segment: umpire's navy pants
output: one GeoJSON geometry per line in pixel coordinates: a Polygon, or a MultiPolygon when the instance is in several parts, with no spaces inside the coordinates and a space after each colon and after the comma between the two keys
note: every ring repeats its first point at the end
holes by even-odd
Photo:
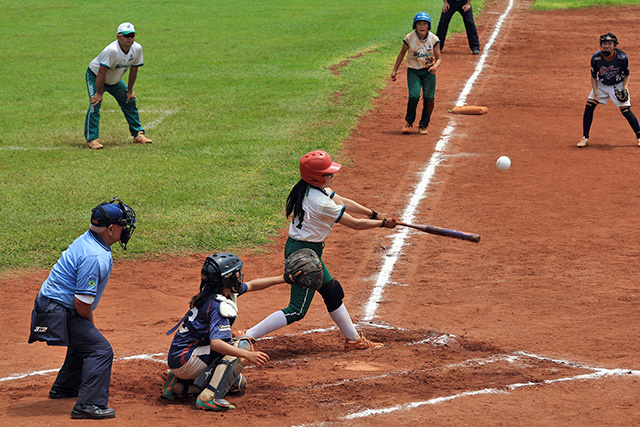
{"type": "MultiPolygon", "coordinates": [[[[51,389],[78,393],[77,404],[92,404],[107,407],[108,402],[113,352],[110,344],[106,339],[89,320],[78,315],[76,311],[67,308],[68,315],[67,321],[69,344],[65,360],[51,389]]],[[[47,298],[38,297],[50,303],[57,303],[47,298]]]]}
{"type": "Polygon", "coordinates": [[[469,48],[472,50],[480,50],[480,44],[478,35],[473,16],[473,10],[471,6],[467,12],[462,9],[466,2],[461,0],[448,1],[450,7],[447,12],[442,12],[440,18],[436,34],[440,41],[440,49],[443,51],[450,21],[455,13],[458,12],[462,16],[467,36],[469,48]]]}

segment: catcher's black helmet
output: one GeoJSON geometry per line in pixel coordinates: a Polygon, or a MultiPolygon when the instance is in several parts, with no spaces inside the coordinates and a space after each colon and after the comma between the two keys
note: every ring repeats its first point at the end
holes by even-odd
{"type": "Polygon", "coordinates": [[[613,33],[609,32],[600,36],[600,45],[607,41],[610,41],[614,43],[614,47],[618,45],[618,41],[616,36],[613,33]]]}
{"type": "Polygon", "coordinates": [[[215,253],[207,257],[203,265],[201,272],[201,281],[200,290],[208,287],[214,290],[214,292],[219,292],[222,287],[231,289],[234,292],[240,292],[241,286],[243,282],[243,262],[233,253],[215,253]]]}

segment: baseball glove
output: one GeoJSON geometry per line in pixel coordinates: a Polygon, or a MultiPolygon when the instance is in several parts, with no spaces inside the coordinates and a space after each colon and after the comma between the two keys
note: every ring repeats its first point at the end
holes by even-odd
{"type": "Polygon", "coordinates": [[[621,102],[627,102],[629,98],[629,93],[627,89],[624,89],[618,90],[617,87],[614,87],[615,93],[616,98],[621,102]]]}
{"type": "Polygon", "coordinates": [[[284,268],[284,278],[287,283],[301,287],[317,290],[322,286],[323,276],[322,264],[319,257],[312,249],[307,248],[303,248],[291,254],[285,259],[284,268]]]}

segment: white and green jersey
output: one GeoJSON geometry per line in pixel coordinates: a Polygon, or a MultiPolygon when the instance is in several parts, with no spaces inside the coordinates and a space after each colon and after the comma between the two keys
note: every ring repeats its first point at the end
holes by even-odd
{"type": "Polygon", "coordinates": [[[336,194],[330,188],[320,189],[316,187],[309,186],[302,205],[305,214],[301,225],[298,219],[294,217],[290,224],[288,236],[293,239],[302,241],[318,243],[323,242],[331,231],[334,224],[340,221],[346,208],[345,206],[336,204],[332,197],[336,194]]]}
{"type": "Polygon", "coordinates": [[[143,65],[143,55],[142,46],[135,41],[127,53],[124,52],[117,40],[111,43],[95,58],[91,62],[89,66],[90,69],[97,77],[100,65],[107,67],[109,69],[106,74],[105,83],[109,85],[115,85],[121,80],[125,72],[131,67],[138,67],[143,65]]]}
{"type": "Polygon", "coordinates": [[[424,39],[420,39],[416,31],[414,30],[403,39],[403,43],[408,47],[406,58],[407,58],[407,67],[418,70],[430,67],[436,60],[434,54],[434,48],[439,42],[439,38],[434,34],[429,31],[424,39]]]}

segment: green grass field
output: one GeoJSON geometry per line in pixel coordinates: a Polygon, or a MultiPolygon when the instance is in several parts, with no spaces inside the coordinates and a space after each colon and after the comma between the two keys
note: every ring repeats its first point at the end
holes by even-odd
{"type": "MultiPolygon", "coordinates": [[[[3,77],[0,101],[0,275],[17,269],[49,267],[75,238],[87,229],[91,207],[116,195],[136,210],[139,224],[126,253],[114,249],[115,258],[255,248],[275,237],[286,223],[282,210],[289,188],[298,180],[297,163],[301,155],[316,148],[330,151],[340,162],[350,162],[338,154],[342,143],[382,89],[405,35],[410,31],[413,15],[422,9],[431,15],[435,30],[443,2],[428,0],[419,4],[404,0],[345,0],[317,3],[298,0],[271,0],[267,2],[198,2],[162,0],[140,3],[26,0],[18,3],[0,0],[0,71],[3,77]],[[117,25],[122,21],[133,21],[146,59],[135,86],[142,122],[155,144],[147,146],[132,145],[128,129],[114,99],[106,95],[102,106],[101,139],[106,149],[95,151],[86,149],[82,132],[88,100],[83,76],[89,62],[114,38],[117,25]]],[[[461,20],[456,14],[449,31],[462,30],[461,20]]],[[[483,1],[473,0],[475,15],[481,15],[483,1]]],[[[638,3],[593,0],[589,4],[638,3]]],[[[563,3],[544,0],[542,8],[563,3]]]]}
{"type": "MultiPolygon", "coordinates": [[[[0,64],[3,80],[0,102],[0,190],[3,197],[0,206],[0,271],[50,266],[73,240],[87,228],[91,207],[116,195],[136,210],[139,222],[126,254],[116,248],[115,257],[257,248],[285,226],[283,206],[290,187],[298,180],[297,161],[303,153],[320,148],[339,155],[340,145],[380,91],[417,10],[414,1],[382,0],[373,7],[369,0],[327,1],[320,6],[309,1],[229,2],[160,1],[118,5],[105,1],[25,1],[18,3],[2,0],[0,64]],[[102,151],[87,150],[82,133],[88,101],[83,75],[89,63],[114,38],[117,25],[122,21],[133,21],[145,54],[135,87],[143,124],[155,143],[149,146],[132,145],[127,125],[113,98],[105,94],[101,124],[102,151]]],[[[441,2],[430,0],[421,4],[437,23],[441,2]]]]}

